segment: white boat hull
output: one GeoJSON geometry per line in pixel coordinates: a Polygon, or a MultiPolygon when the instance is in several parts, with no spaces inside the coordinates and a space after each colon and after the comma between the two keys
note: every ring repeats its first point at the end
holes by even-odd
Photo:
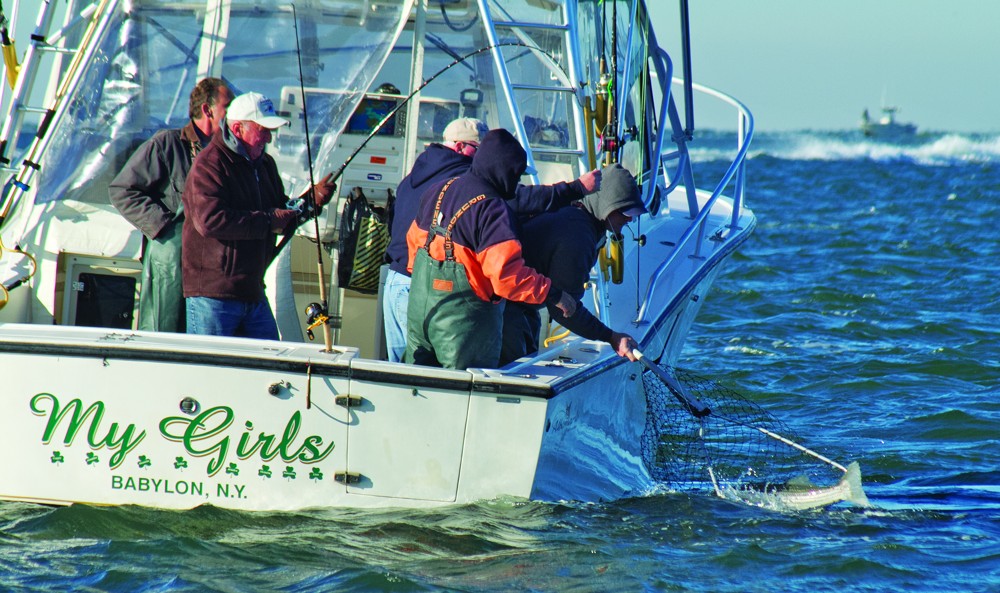
{"type": "Polygon", "coordinates": [[[338,506],[426,506],[478,500],[503,493],[526,497],[530,494],[548,398],[478,391],[473,373],[441,370],[407,380],[405,367],[358,359],[352,349],[325,354],[307,346],[290,347],[283,343],[118,333],[97,329],[40,330],[37,326],[3,326],[5,400],[11,408],[0,420],[4,440],[17,454],[3,466],[0,498],[55,504],[83,503],[102,505],[130,504],[181,509],[206,504],[244,510],[278,510],[338,506]],[[336,398],[349,395],[357,398],[349,408],[336,398]]]}
{"type": "MultiPolygon", "coordinates": [[[[655,51],[643,65],[620,61],[620,155],[597,146],[594,130],[608,127],[590,108],[607,87],[596,78],[607,45],[597,43],[600,20],[614,13],[596,1],[539,3],[532,0],[446,3],[427,13],[409,3],[290,5],[273,0],[221,3],[112,0],[78,16],[79,58],[53,69],[52,83],[67,92],[47,99],[46,121],[22,155],[3,152],[19,145],[24,113],[12,112],[0,135],[0,162],[18,163],[0,198],[0,375],[5,413],[0,419],[0,445],[11,453],[0,471],[0,500],[188,509],[204,504],[242,510],[269,511],[330,507],[440,506],[505,496],[542,500],[603,500],[642,494],[656,488],[643,445],[647,414],[641,367],[613,353],[608,344],[564,336],[502,369],[449,370],[383,362],[379,297],[343,288],[336,273],[340,259],[338,213],[354,185],[383,205],[426,142],[438,140],[445,124],[458,114],[483,117],[491,126],[511,128],[525,147],[538,174],[525,182],[544,184],[573,180],[609,156],[632,167],[651,212],[628,224],[617,284],[603,263],[592,270],[583,304],[609,327],[632,334],[650,360],[675,364],[698,310],[727,259],[750,236],[756,218],[743,204],[744,161],[753,123],[742,104],[713,91],[737,109],[740,123],[733,164],[711,192],[695,189],[689,141],[672,98],[669,60],[655,51]],[[185,117],[183,95],[195,76],[222,75],[237,89],[264,91],[291,122],[270,144],[290,196],[302,194],[314,171],[320,175],[342,163],[338,202],[325,210],[318,232],[297,235],[264,277],[283,342],[134,331],[142,287],[142,237],[108,202],[108,184],[132,150],[127,145],[185,117]],[[301,311],[320,300],[328,307],[331,349],[306,341],[301,311]],[[140,73],[107,64],[166,64],[140,73]],[[423,91],[415,86],[429,76],[443,78],[423,91]],[[249,31],[295,31],[254,37],[249,31]],[[313,136],[304,128],[307,105],[313,136]]],[[[618,21],[621,56],[657,43],[651,31],[618,21]]],[[[19,97],[28,100],[32,62],[26,59],[19,97]]],[[[621,14],[647,23],[637,4],[621,14]]]]}

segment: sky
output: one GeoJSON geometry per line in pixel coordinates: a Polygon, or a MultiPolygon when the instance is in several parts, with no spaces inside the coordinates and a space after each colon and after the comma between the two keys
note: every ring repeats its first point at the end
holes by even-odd
{"type": "MultiPolygon", "coordinates": [[[[883,103],[900,107],[896,121],[916,123],[920,131],[965,132],[1000,132],[1000,0],[690,0],[689,7],[691,26],[693,80],[738,98],[753,112],[756,131],[856,129],[865,108],[875,117],[883,103]]],[[[679,0],[646,0],[660,45],[675,57],[675,75],[680,75],[679,0]]],[[[731,109],[723,111],[695,98],[696,116],[710,118],[702,127],[735,129],[736,116],[731,109]]]]}
{"type": "MultiPolygon", "coordinates": [[[[693,76],[696,81],[734,96],[752,110],[757,131],[857,129],[863,108],[875,116],[883,103],[900,107],[898,120],[917,124],[921,131],[1000,132],[1000,0],[690,0],[693,76]]],[[[661,46],[673,55],[680,71],[678,22],[679,0],[646,0],[661,46]]],[[[698,127],[736,128],[736,113],[712,100],[696,101],[696,116],[706,118],[698,127]]],[[[42,0],[22,2],[15,28],[18,51],[22,54],[34,24],[42,0]]],[[[10,18],[12,1],[5,7],[10,18]]]]}

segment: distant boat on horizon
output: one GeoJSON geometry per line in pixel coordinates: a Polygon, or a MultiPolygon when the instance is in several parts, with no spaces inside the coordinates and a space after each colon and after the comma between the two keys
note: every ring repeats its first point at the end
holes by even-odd
{"type": "Polygon", "coordinates": [[[911,137],[916,134],[917,128],[916,124],[896,122],[895,115],[900,109],[894,106],[883,106],[881,110],[882,114],[877,120],[872,119],[867,108],[863,110],[861,122],[861,131],[867,137],[872,137],[882,139],[899,139],[911,137]]]}

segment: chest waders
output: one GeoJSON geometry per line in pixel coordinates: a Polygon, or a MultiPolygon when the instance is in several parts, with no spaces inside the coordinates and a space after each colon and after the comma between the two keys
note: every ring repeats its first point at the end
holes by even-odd
{"type": "MultiPolygon", "coordinates": [[[[186,308],[182,284],[182,252],[181,248],[183,215],[183,204],[179,203],[174,220],[167,224],[156,238],[146,241],[142,259],[143,265],[141,290],[139,295],[138,320],[137,329],[142,330],[184,333],[186,329],[186,308]]],[[[201,144],[188,141],[191,163],[201,148],[201,144]]]]}
{"type": "Polygon", "coordinates": [[[446,228],[441,228],[437,223],[443,198],[454,179],[444,186],[438,196],[425,245],[417,251],[413,266],[407,315],[408,321],[407,346],[404,362],[461,369],[472,367],[496,368],[499,360],[503,307],[481,299],[471,287],[465,267],[455,260],[451,235],[457,220],[475,204],[485,199],[484,195],[477,196],[462,206],[451,219],[446,228]],[[429,251],[431,243],[437,235],[443,236],[445,243],[445,260],[439,262],[431,257],[429,251]]]}

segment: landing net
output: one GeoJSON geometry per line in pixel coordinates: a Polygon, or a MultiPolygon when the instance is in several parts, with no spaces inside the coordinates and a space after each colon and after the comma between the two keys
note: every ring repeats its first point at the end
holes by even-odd
{"type": "Polygon", "coordinates": [[[817,485],[836,483],[843,475],[841,466],[797,444],[798,439],[784,423],[738,393],[717,383],[676,367],[661,366],[676,382],[684,397],[697,399],[710,408],[711,413],[699,419],[680,403],[667,384],[649,370],[643,372],[643,381],[647,402],[647,419],[642,441],[643,461],[653,478],[674,490],[708,490],[725,497],[727,493],[746,491],[769,493],[784,489],[788,483],[806,480],[817,485]]]}

